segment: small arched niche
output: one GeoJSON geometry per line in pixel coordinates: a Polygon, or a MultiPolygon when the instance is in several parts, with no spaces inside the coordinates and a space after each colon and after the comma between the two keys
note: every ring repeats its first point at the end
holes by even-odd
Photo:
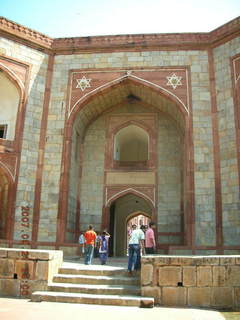
{"type": "Polygon", "coordinates": [[[141,162],[147,162],[149,159],[149,136],[147,132],[142,128],[132,124],[119,130],[116,134],[114,138],[114,160],[118,161],[122,165],[129,165],[141,162]]]}
{"type": "Polygon", "coordinates": [[[16,123],[18,108],[20,97],[19,92],[17,88],[8,78],[5,73],[0,71],[0,139],[14,140],[16,123]]]}

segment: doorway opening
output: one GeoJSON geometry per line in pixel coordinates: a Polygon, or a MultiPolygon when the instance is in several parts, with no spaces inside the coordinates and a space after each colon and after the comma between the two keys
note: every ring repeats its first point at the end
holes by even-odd
{"type": "Polygon", "coordinates": [[[128,240],[128,234],[129,228],[134,222],[139,228],[141,224],[147,224],[151,220],[152,214],[152,208],[150,204],[143,198],[134,194],[128,194],[117,199],[111,204],[110,209],[109,231],[111,235],[111,240],[109,246],[109,252],[110,256],[125,256],[127,252],[128,240]]]}

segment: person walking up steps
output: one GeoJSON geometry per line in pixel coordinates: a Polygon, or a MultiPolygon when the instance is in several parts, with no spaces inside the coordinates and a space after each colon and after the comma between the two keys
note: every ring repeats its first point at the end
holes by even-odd
{"type": "Polygon", "coordinates": [[[132,275],[133,273],[133,267],[135,271],[136,269],[136,267],[137,257],[141,248],[144,246],[144,241],[145,237],[144,233],[141,229],[137,229],[137,227],[134,223],[134,225],[132,225],[132,232],[129,240],[128,253],[129,257],[128,258],[128,271],[129,275],[132,275]]]}
{"type": "Polygon", "coordinates": [[[94,249],[96,241],[96,236],[97,236],[94,230],[92,225],[89,225],[89,227],[87,231],[86,231],[84,235],[85,241],[85,253],[84,251],[85,257],[84,262],[86,265],[90,265],[92,263],[92,259],[94,251],[94,249]]]}

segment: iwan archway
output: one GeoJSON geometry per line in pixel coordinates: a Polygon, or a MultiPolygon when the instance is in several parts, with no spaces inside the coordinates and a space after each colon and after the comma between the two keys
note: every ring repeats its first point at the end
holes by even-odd
{"type": "MultiPolygon", "coordinates": [[[[190,114],[174,96],[158,87],[130,77],[126,77],[91,93],[79,101],[67,115],[62,166],[63,166],[61,184],[58,223],[58,243],[75,242],[80,231],[84,231],[90,223],[94,224],[95,229],[99,231],[104,228],[111,229],[111,204],[117,205],[121,202],[127,201],[129,197],[135,197],[139,199],[148,199],[153,209],[132,208],[133,211],[140,210],[150,215],[157,225],[157,239],[159,248],[165,250],[172,244],[191,244],[193,224],[193,193],[188,191],[193,187],[191,118],[190,114]],[[139,141],[144,141],[144,157],[123,158],[124,165],[117,163],[116,150],[116,137],[119,138],[119,131],[122,136],[118,143],[129,142],[127,134],[140,133],[139,141]],[[134,190],[143,196],[138,197],[124,193],[124,190],[134,190]],[[176,234],[176,243],[171,239],[176,234]],[[130,160],[130,165],[126,164],[130,160]]],[[[121,249],[115,249],[116,255],[121,255],[124,250],[124,245],[120,244],[121,249]]],[[[119,230],[114,230],[115,238],[119,230]]],[[[142,206],[145,201],[141,200],[142,206]]]]}

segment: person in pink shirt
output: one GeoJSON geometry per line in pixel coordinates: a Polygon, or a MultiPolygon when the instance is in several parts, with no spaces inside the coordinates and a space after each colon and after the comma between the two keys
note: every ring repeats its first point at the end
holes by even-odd
{"type": "Polygon", "coordinates": [[[149,228],[147,230],[145,234],[145,250],[146,254],[153,254],[155,253],[156,245],[155,239],[154,230],[156,226],[154,222],[150,222],[149,224],[149,228]]]}

